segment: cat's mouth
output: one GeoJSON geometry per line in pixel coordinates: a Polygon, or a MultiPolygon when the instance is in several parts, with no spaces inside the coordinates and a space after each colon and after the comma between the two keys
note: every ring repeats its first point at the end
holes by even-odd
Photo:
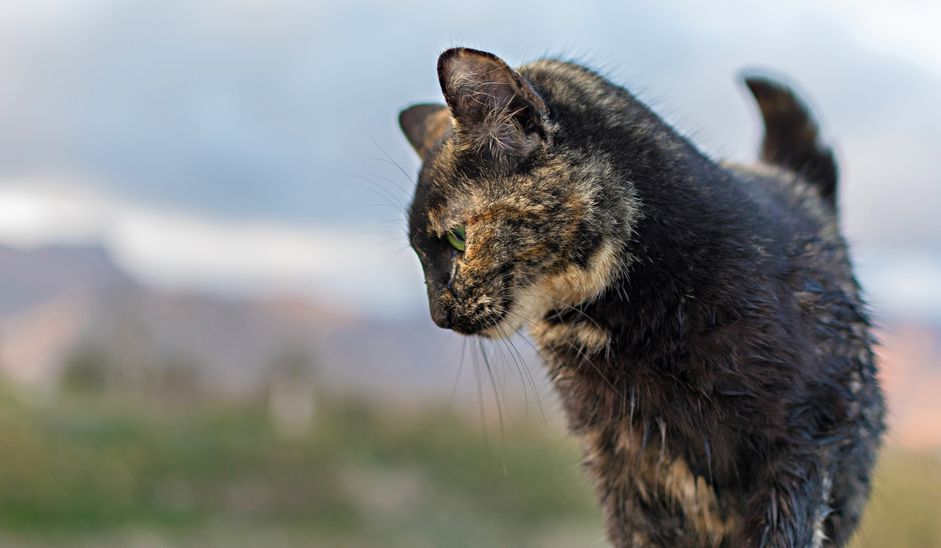
{"type": "Polygon", "coordinates": [[[522,328],[523,322],[512,322],[507,316],[503,316],[500,320],[481,330],[476,334],[492,339],[502,339],[511,337],[522,328]]]}
{"type": "Polygon", "coordinates": [[[466,319],[458,319],[447,326],[452,330],[463,335],[476,335],[494,339],[508,338],[517,332],[525,322],[519,320],[508,306],[503,306],[502,311],[466,319]]]}
{"type": "Polygon", "coordinates": [[[530,293],[518,292],[515,298],[505,306],[503,314],[493,323],[478,332],[478,334],[492,339],[502,339],[511,337],[523,328],[534,324],[543,318],[549,309],[550,300],[536,293],[530,293]]]}
{"type": "Polygon", "coordinates": [[[531,326],[542,320],[549,311],[552,300],[546,293],[544,286],[537,284],[519,287],[506,278],[501,284],[491,292],[468,299],[456,298],[453,293],[444,290],[439,298],[432,302],[432,317],[439,326],[464,335],[475,335],[493,339],[509,339],[523,328],[531,326]]]}

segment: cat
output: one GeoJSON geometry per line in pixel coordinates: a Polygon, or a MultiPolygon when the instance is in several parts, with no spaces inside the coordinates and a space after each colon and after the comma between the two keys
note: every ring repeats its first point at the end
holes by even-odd
{"type": "Polygon", "coordinates": [[[408,237],[423,267],[432,321],[461,334],[501,338],[527,327],[538,347],[573,432],[582,439],[586,468],[596,484],[610,542],[617,546],[750,546],[793,547],[846,545],[869,496],[871,474],[883,430],[884,404],[877,379],[870,324],[838,225],[835,161],[804,104],[784,85],[759,76],[745,79],[766,124],[760,162],[753,166],[718,163],[705,156],[623,88],[577,63],[543,59],[515,69],[491,53],[456,47],[440,55],[437,70],[446,105],[420,104],[402,111],[398,121],[423,163],[408,214],[408,237]]]}

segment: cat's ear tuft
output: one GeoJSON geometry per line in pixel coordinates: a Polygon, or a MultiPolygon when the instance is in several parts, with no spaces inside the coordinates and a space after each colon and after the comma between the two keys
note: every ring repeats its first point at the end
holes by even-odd
{"type": "Polygon", "coordinates": [[[423,159],[444,134],[450,124],[451,117],[448,109],[445,105],[437,104],[416,104],[402,111],[399,115],[399,124],[403,132],[412,146],[423,159]]]}
{"type": "Polygon", "coordinates": [[[548,111],[546,104],[528,81],[499,58],[490,53],[464,48],[456,48],[445,51],[440,57],[438,63],[439,82],[460,134],[479,150],[486,150],[500,156],[527,156],[545,143],[548,134],[546,130],[548,111]]]}

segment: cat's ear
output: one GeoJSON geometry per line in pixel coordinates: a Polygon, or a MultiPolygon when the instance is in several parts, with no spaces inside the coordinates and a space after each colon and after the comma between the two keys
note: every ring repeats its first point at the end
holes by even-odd
{"type": "Polygon", "coordinates": [[[527,156],[542,145],[547,137],[546,129],[548,110],[545,103],[528,81],[493,54],[466,48],[456,48],[445,51],[440,57],[438,63],[439,81],[447,103],[455,120],[458,132],[479,150],[487,150],[494,154],[519,157],[527,156]]]}
{"type": "Polygon", "coordinates": [[[442,136],[450,125],[451,117],[449,110],[445,105],[437,104],[416,104],[402,111],[399,116],[399,123],[403,132],[412,146],[423,159],[442,136]]]}

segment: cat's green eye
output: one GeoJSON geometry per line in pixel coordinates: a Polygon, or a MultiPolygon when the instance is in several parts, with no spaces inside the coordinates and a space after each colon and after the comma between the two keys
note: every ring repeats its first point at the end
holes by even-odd
{"type": "Polygon", "coordinates": [[[450,229],[447,233],[447,238],[451,246],[458,251],[463,252],[465,249],[465,227],[462,225],[450,229]]]}

